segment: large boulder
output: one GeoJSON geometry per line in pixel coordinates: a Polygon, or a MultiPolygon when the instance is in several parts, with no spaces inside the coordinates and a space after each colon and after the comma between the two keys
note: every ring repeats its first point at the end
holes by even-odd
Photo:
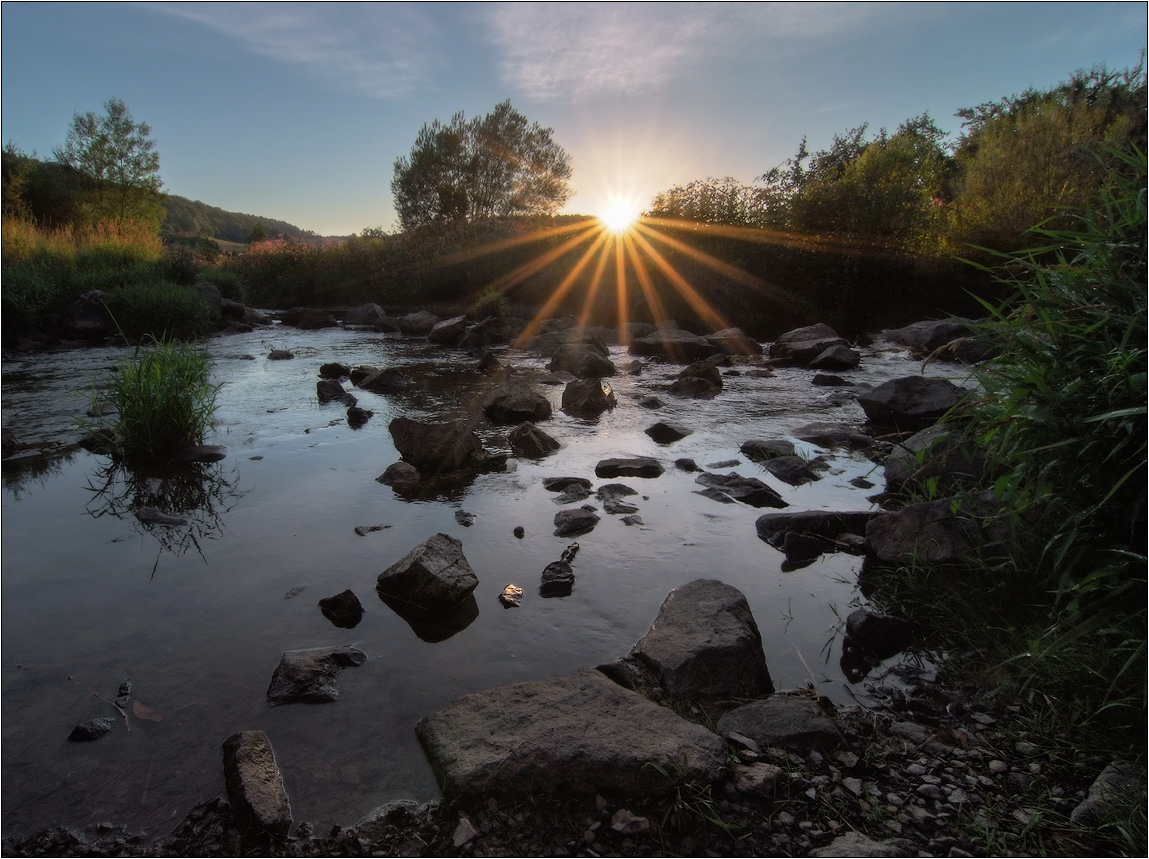
{"type": "Polygon", "coordinates": [[[460,340],[469,324],[466,316],[457,316],[436,323],[428,333],[427,337],[429,341],[444,345],[451,345],[460,340]]]}
{"type": "Polygon", "coordinates": [[[895,329],[887,329],[880,332],[887,338],[895,343],[906,346],[918,357],[924,357],[929,355],[958,339],[966,337],[972,333],[967,324],[953,319],[948,320],[922,321],[895,329]]]}
{"type": "Polygon", "coordinates": [[[424,476],[433,477],[469,470],[479,471],[483,469],[487,456],[477,435],[459,421],[438,424],[418,421],[401,416],[392,420],[389,429],[396,448],[404,460],[411,464],[424,476]]]}
{"type": "Polygon", "coordinates": [[[704,399],[711,399],[721,392],[723,386],[721,375],[717,367],[711,362],[704,360],[693,362],[682,371],[668,389],[668,393],[685,398],[704,399]]]}
{"type": "Polygon", "coordinates": [[[562,410],[569,415],[580,417],[596,417],[617,404],[617,398],[610,385],[597,378],[583,378],[569,382],[564,389],[562,399],[562,410]]]}
{"type": "Polygon", "coordinates": [[[429,614],[448,611],[460,605],[477,587],[478,579],[463,554],[461,541],[443,533],[439,533],[425,541],[411,551],[401,560],[379,575],[376,588],[379,595],[389,601],[396,601],[418,612],[429,614]]]}
{"type": "Polygon", "coordinates": [[[374,327],[376,323],[385,318],[385,313],[379,305],[374,303],[365,303],[346,312],[343,318],[344,327],[353,326],[361,326],[374,327]]]}
{"type": "Polygon", "coordinates": [[[523,422],[509,433],[508,438],[512,452],[517,456],[529,459],[539,459],[546,455],[559,449],[560,443],[530,422],[523,422]]]}
{"type": "Polygon", "coordinates": [[[625,660],[653,682],[671,699],[684,700],[769,695],[773,687],[762,649],[761,636],[745,596],[737,589],[716,580],[700,579],[670,591],[649,631],[635,645],[625,660]]]}
{"type": "Polygon", "coordinates": [[[294,307],[283,313],[281,320],[281,324],[305,330],[313,330],[331,327],[338,327],[339,323],[332,315],[319,309],[303,307],[294,307]]]}
{"type": "Polygon", "coordinates": [[[705,359],[721,351],[718,347],[699,336],[680,329],[660,328],[645,336],[631,340],[628,349],[630,355],[659,357],[681,364],[688,364],[705,359]]]}
{"type": "Polygon", "coordinates": [[[860,363],[861,357],[860,353],[846,345],[838,344],[826,348],[805,365],[812,369],[829,370],[846,370],[855,368],[860,363]]]}
{"type": "Polygon", "coordinates": [[[467,325],[458,343],[460,348],[477,351],[493,345],[506,343],[513,339],[515,331],[514,326],[510,321],[505,318],[490,317],[467,325]]]}
{"type": "Polygon", "coordinates": [[[457,796],[485,796],[506,792],[571,790],[588,794],[603,793],[638,797],[669,792],[682,781],[708,785],[720,779],[726,752],[726,742],[705,728],[685,721],[673,712],[617,685],[595,670],[586,668],[570,676],[506,686],[465,696],[446,708],[419,721],[415,730],[443,790],[457,796]]]}
{"type": "Polygon", "coordinates": [[[795,534],[820,538],[830,544],[849,544],[853,541],[843,539],[843,535],[863,535],[869,521],[879,514],[872,512],[850,512],[805,511],[790,513],[771,513],[762,515],[756,521],[755,525],[758,538],[783,551],[788,535],[795,534]]]}
{"type": "Polygon", "coordinates": [[[898,654],[913,642],[914,632],[912,624],[905,619],[863,608],[859,608],[849,614],[846,623],[846,634],[848,641],[868,655],[880,660],[898,654]]]}
{"type": "Polygon", "coordinates": [[[388,368],[378,369],[371,367],[360,367],[352,371],[350,376],[352,383],[361,388],[379,394],[395,394],[405,389],[408,385],[409,381],[404,373],[398,368],[388,368]]]}
{"type": "Polygon", "coordinates": [[[997,515],[999,511],[992,490],[977,497],[972,504],[964,507],[949,498],[909,505],[901,510],[878,514],[868,522],[865,532],[867,547],[874,560],[886,564],[903,564],[915,561],[941,564],[961,562],[980,552],[997,550],[1008,534],[1008,527],[997,515]]]}
{"type": "Polygon", "coordinates": [[[266,694],[269,705],[277,705],[291,703],[323,703],[337,700],[339,693],[333,682],[342,668],[359,666],[366,661],[366,654],[356,648],[347,645],[285,652],[274,673],[266,694]]]}
{"type": "Polygon", "coordinates": [[[405,334],[427,336],[436,324],[441,321],[439,317],[427,311],[418,311],[399,317],[399,327],[401,332],[405,334]]]}
{"type": "Polygon", "coordinates": [[[719,734],[728,737],[734,733],[750,738],[761,747],[776,746],[804,751],[837,747],[844,741],[835,724],[822,710],[816,700],[800,695],[773,695],[742,706],[723,715],[716,725],[719,734]]]}
{"type": "Polygon", "coordinates": [[[780,336],[769,348],[769,358],[802,366],[807,365],[828,349],[837,346],[849,347],[849,342],[829,326],[823,323],[816,324],[792,330],[780,336]]]}
{"type": "Polygon", "coordinates": [[[760,355],[764,352],[761,344],[750,338],[739,328],[727,328],[706,336],[703,338],[723,353],[729,355],[760,355]]]}
{"type": "Polygon", "coordinates": [[[858,402],[872,423],[907,428],[918,428],[933,424],[961,402],[969,392],[947,380],[920,376],[910,376],[888,381],[868,391],[858,395],[858,402]]]}
{"type": "Polygon", "coordinates": [[[289,799],[269,740],[262,731],[244,731],[232,735],[224,741],[222,748],[225,783],[233,817],[240,830],[257,835],[265,834],[282,842],[286,839],[293,821],[289,799]]]}
{"type": "Polygon", "coordinates": [[[616,374],[616,368],[604,346],[601,351],[594,343],[566,343],[558,347],[547,367],[551,371],[563,370],[571,373],[578,379],[610,377],[616,374]]]}
{"type": "Polygon", "coordinates": [[[511,380],[488,394],[483,401],[482,407],[485,415],[492,421],[499,424],[518,424],[525,421],[534,422],[549,419],[552,415],[552,408],[549,400],[522,381],[511,380]]]}
{"type": "Polygon", "coordinates": [[[599,516],[591,510],[580,508],[562,510],[554,516],[555,529],[554,536],[561,537],[579,536],[590,532],[600,520],[599,516]]]}

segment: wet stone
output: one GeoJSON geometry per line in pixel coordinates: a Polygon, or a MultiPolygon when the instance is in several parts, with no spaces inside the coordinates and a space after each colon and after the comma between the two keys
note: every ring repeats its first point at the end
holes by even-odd
{"type": "Polygon", "coordinates": [[[113,728],[113,719],[106,717],[101,717],[88,720],[75,726],[67,739],[74,742],[86,742],[98,739],[108,733],[113,728]]]}

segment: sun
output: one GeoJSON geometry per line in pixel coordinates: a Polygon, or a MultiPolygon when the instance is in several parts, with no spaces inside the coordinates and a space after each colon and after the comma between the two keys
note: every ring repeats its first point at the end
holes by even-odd
{"type": "Polygon", "coordinates": [[[642,205],[635,199],[615,194],[609,197],[604,208],[598,216],[605,229],[610,233],[621,234],[630,230],[638,219],[642,210],[642,205]]]}

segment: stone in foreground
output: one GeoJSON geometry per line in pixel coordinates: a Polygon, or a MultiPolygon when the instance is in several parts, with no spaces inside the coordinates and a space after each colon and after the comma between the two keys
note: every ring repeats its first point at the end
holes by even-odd
{"type": "Polygon", "coordinates": [[[290,703],[324,703],[337,700],[339,693],[333,682],[344,667],[355,667],[363,664],[367,658],[364,651],[345,645],[284,652],[266,693],[268,702],[272,706],[290,703]]]}
{"type": "Polygon", "coordinates": [[[222,745],[226,791],[236,820],[241,828],[257,834],[265,834],[280,840],[285,839],[293,822],[289,799],[269,740],[262,731],[245,731],[231,735],[222,745]]]}
{"type": "Polygon", "coordinates": [[[596,466],[595,473],[600,478],[632,477],[657,478],[663,474],[664,469],[656,459],[640,456],[627,458],[611,458],[600,461],[596,466]]]}
{"type": "Polygon", "coordinates": [[[717,731],[724,736],[735,733],[751,738],[762,747],[777,746],[801,750],[833,748],[841,744],[842,737],[833,721],[825,715],[816,701],[811,698],[799,695],[773,695],[767,698],[755,701],[724,714],[718,721],[717,731]]]}
{"type": "Polygon", "coordinates": [[[584,794],[614,791],[634,797],[665,793],[675,787],[676,779],[713,784],[720,778],[725,759],[726,743],[713,733],[617,685],[591,668],[563,678],[510,685],[463,697],[450,706],[419,721],[415,731],[445,792],[468,797],[510,791],[570,789],[584,794]]]}
{"type": "Polygon", "coordinates": [[[381,597],[398,601],[413,610],[425,613],[448,611],[462,603],[477,587],[478,579],[462,552],[462,541],[440,532],[406,554],[404,558],[380,574],[377,581],[377,590],[381,597]]]}

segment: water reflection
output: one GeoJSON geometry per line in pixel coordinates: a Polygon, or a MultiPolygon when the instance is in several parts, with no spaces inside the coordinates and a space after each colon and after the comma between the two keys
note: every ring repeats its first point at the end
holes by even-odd
{"type": "Polygon", "coordinates": [[[379,594],[380,599],[409,625],[418,638],[429,643],[437,643],[445,641],[470,626],[479,616],[479,607],[474,595],[470,595],[458,605],[442,613],[429,613],[416,608],[411,604],[379,594]]]}
{"type": "Polygon", "coordinates": [[[224,530],[223,518],[246,492],[240,490],[235,469],[226,472],[220,463],[191,463],[178,466],[152,467],[146,471],[109,460],[89,476],[86,488],[92,495],[84,510],[95,519],[109,515],[131,524],[135,532],[152,536],[160,546],[150,575],[153,579],[165,552],[179,558],[192,548],[206,561],[201,542],[219,538],[224,530]]]}
{"type": "Polygon", "coordinates": [[[32,449],[22,451],[4,459],[2,467],[2,480],[4,489],[11,493],[14,500],[19,501],[29,489],[29,484],[33,483],[43,488],[50,478],[60,474],[63,465],[71,462],[78,449],[74,446],[67,448],[50,448],[42,450],[32,449]]]}

